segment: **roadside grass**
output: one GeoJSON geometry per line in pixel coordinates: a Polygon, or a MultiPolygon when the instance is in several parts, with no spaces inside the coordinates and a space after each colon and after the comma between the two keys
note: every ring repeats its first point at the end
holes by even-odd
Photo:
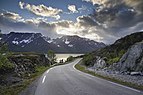
{"type": "Polygon", "coordinates": [[[87,70],[85,66],[83,64],[82,66],[82,61],[79,62],[79,63],[75,65],[75,68],[85,73],[87,73],[94,76],[107,80],[117,83],[123,85],[136,89],[141,90],[143,91],[143,86],[131,83],[132,82],[126,82],[113,78],[105,76],[103,76],[99,74],[95,73],[92,71],[87,70]]]}
{"type": "Polygon", "coordinates": [[[30,75],[32,76],[28,77],[25,77],[22,82],[17,84],[17,85],[8,86],[4,86],[0,87],[0,95],[17,95],[23,90],[31,83],[42,74],[51,67],[39,66],[41,67],[37,67],[36,70],[36,72],[30,75]]]}

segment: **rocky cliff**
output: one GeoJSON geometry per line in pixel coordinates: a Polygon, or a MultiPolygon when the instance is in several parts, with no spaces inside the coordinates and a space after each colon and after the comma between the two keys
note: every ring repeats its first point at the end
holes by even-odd
{"type": "Polygon", "coordinates": [[[122,57],[118,63],[117,64],[117,68],[119,71],[126,72],[126,71],[131,72],[143,72],[143,41],[135,44],[130,48],[128,50],[122,57]]]}

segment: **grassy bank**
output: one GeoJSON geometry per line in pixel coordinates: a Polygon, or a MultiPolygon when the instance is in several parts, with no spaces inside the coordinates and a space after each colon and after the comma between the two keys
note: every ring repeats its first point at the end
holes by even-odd
{"type": "Polygon", "coordinates": [[[113,82],[118,83],[122,85],[123,85],[133,88],[140,90],[142,90],[143,92],[143,86],[135,84],[129,82],[125,82],[117,79],[105,76],[100,75],[96,73],[95,73],[92,71],[87,70],[85,66],[81,64],[83,62],[81,61],[80,63],[75,65],[75,68],[85,73],[87,73],[94,76],[108,80],[113,82]]]}
{"type": "Polygon", "coordinates": [[[28,77],[24,77],[22,82],[15,85],[9,86],[4,86],[0,87],[0,95],[17,95],[23,90],[32,82],[43,73],[48,69],[50,68],[48,67],[41,66],[36,68],[36,72],[32,74],[30,74],[32,75],[28,77]]]}

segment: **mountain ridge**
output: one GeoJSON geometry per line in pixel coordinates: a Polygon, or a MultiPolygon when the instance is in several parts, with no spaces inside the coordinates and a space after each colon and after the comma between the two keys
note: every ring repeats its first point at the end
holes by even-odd
{"type": "Polygon", "coordinates": [[[38,52],[45,53],[49,50],[52,50],[56,52],[57,53],[83,53],[90,52],[97,49],[104,47],[105,47],[105,45],[104,43],[100,43],[86,38],[82,38],[78,36],[63,36],[59,38],[53,39],[49,38],[51,37],[46,37],[44,36],[40,33],[25,33],[11,32],[8,34],[2,34],[2,40],[6,42],[7,42],[8,46],[10,50],[10,51],[19,52],[38,52]]]}

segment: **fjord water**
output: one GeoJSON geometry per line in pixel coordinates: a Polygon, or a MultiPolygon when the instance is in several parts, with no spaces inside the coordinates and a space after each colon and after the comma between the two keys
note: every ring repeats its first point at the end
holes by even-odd
{"type": "Polygon", "coordinates": [[[84,54],[56,54],[57,62],[58,62],[63,59],[63,61],[67,61],[65,60],[70,56],[76,57],[84,54]]]}

